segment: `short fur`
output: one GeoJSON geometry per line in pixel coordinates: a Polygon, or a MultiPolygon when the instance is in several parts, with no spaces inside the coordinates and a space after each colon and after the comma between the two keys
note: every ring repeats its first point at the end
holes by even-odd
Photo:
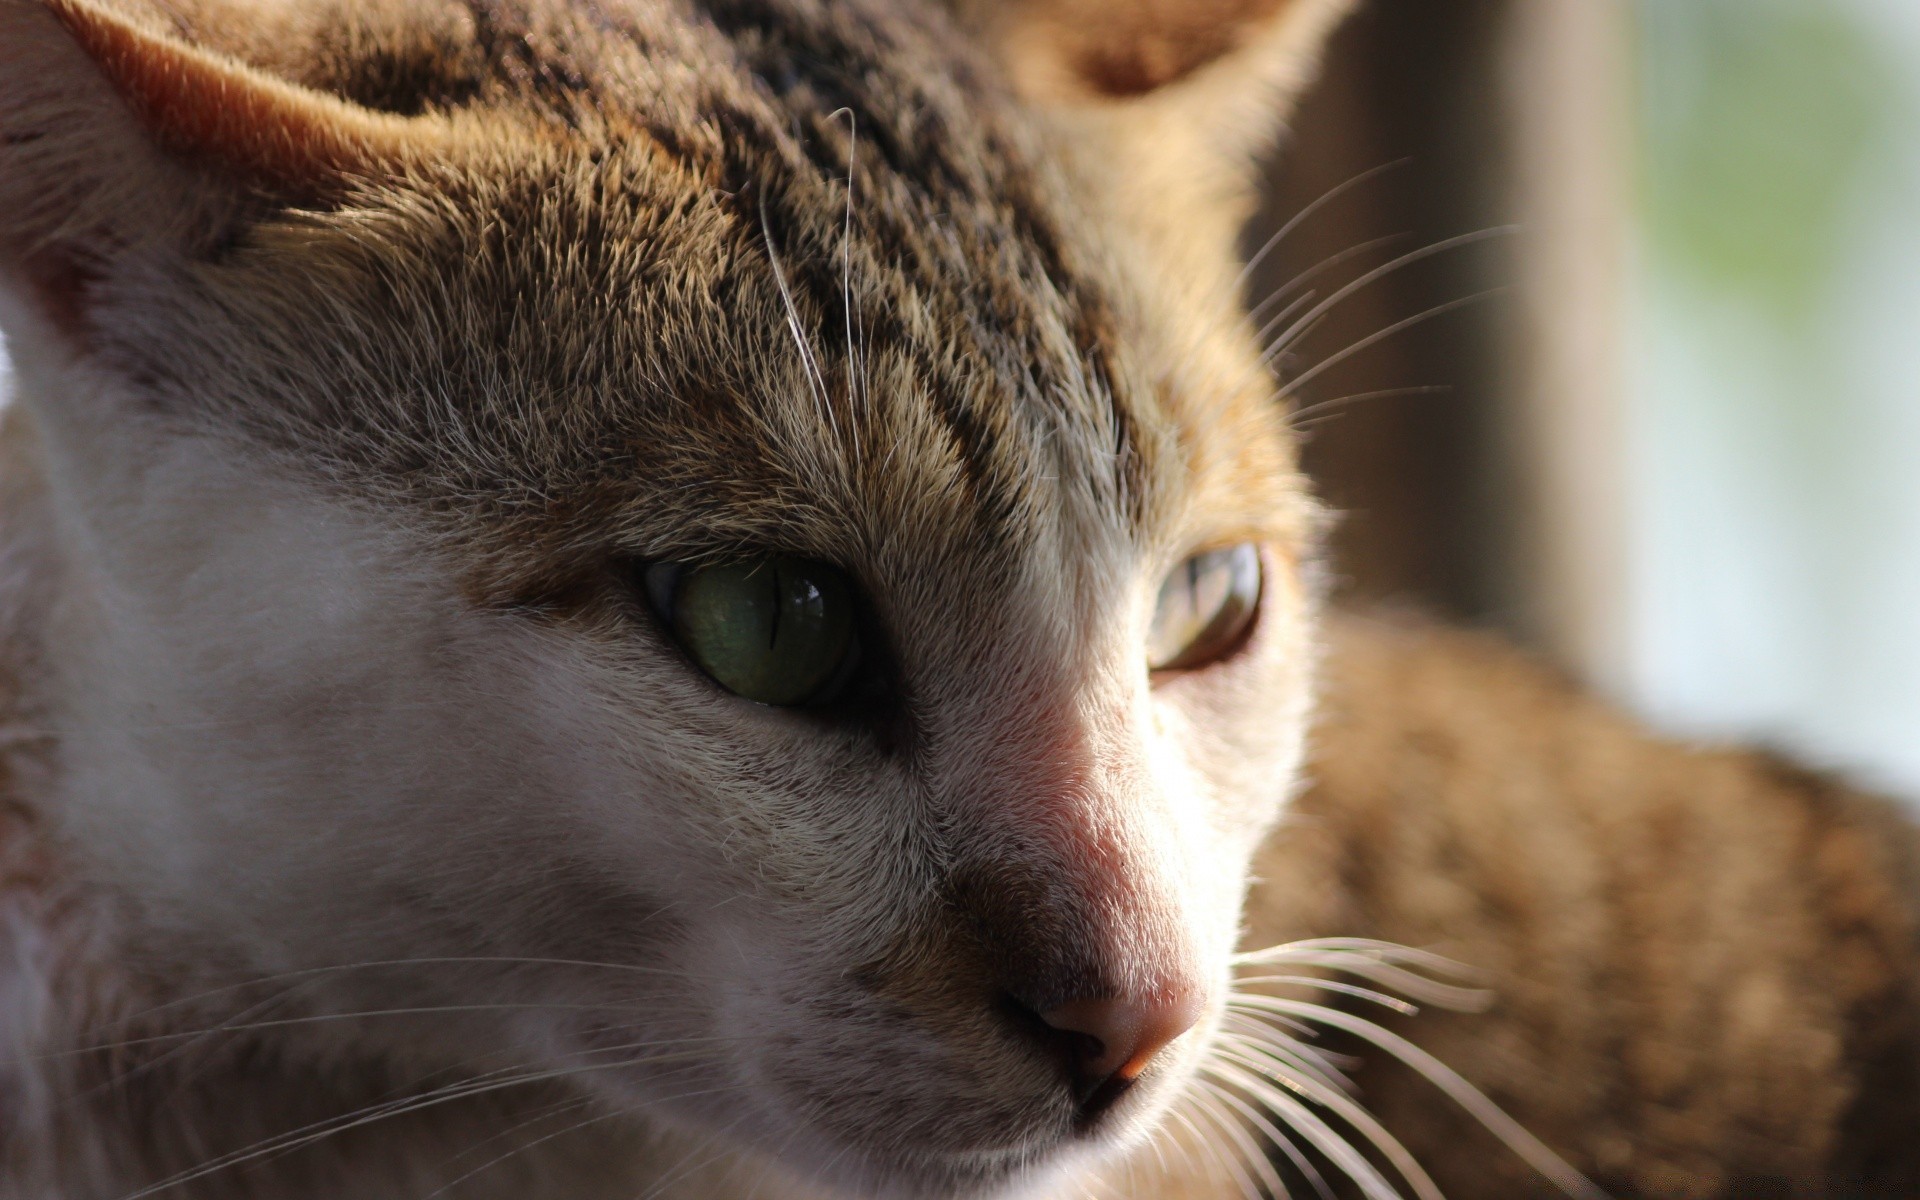
{"type": "MultiPolygon", "coordinates": [[[[0,237],[18,392],[8,536],[21,590],[9,635],[43,786],[22,789],[22,877],[18,1051],[49,1066],[10,1081],[16,1189],[77,1199],[177,1179],[209,1196],[397,1193],[614,1195],[673,1187],[703,1153],[853,1191],[942,1196],[1036,1187],[1141,1139],[1195,1069],[1225,996],[1246,866],[1298,758],[1309,670],[1304,562],[1314,524],[1269,381],[1233,309],[1229,221],[1209,225],[1209,295],[1166,289],[1091,177],[1144,144],[1077,159],[1100,134],[1032,109],[972,29],[941,7],[884,2],[147,4],[0,2],[0,237]],[[837,720],[747,705],[690,669],[634,588],[638,563],[713,561],[760,547],[837,563],[862,583],[889,702],[837,720]],[[1158,580],[1191,552],[1252,539],[1270,560],[1265,615],[1233,664],[1152,688],[1139,649],[1158,580]],[[1183,998],[1203,1015],[1094,1130],[1080,1131],[1057,1040],[1021,1012],[1109,996],[1183,998]],[[396,1096],[433,1096],[415,1119],[325,1138],[304,1155],[262,1140],[396,1096]]],[[[1155,96],[1193,161],[1226,151],[1263,78],[1299,73],[1333,4],[1304,0],[1245,48],[1248,97],[1155,96]]]]}
{"type": "MultiPolygon", "coordinates": [[[[179,1193],[210,1198],[1075,1194],[1103,1180],[1137,1195],[1209,1194],[1268,1178],[1258,1098],[1333,1160],[1343,1153],[1259,1067],[1363,1128],[1320,1056],[1229,990],[1249,864],[1290,793],[1308,722],[1315,513],[1236,290],[1233,239],[1250,198],[1249,164],[1343,6],[1335,1],[1127,5],[1104,25],[1073,1],[942,5],[871,0],[343,0],[230,7],[215,0],[0,0],[0,310],[18,376],[3,447],[0,597],[9,678],[0,862],[0,1194],[36,1200],[179,1193]],[[862,585],[886,700],[834,718],[751,706],[693,671],[633,586],[638,563],[714,561],[765,549],[837,562],[862,585]],[[1108,997],[1191,997],[1202,1015],[1097,1124],[1082,1124],[1053,1040],[1017,1010],[1108,997]],[[1244,647],[1209,669],[1150,678],[1141,644],[1159,581],[1192,552],[1255,541],[1267,565],[1262,613],[1244,647]]],[[[1672,871],[1646,912],[1698,906],[1762,982],[1806,978],[1801,957],[1852,910],[1818,892],[1760,888],[1798,940],[1766,939],[1722,889],[1789,874],[1812,837],[1873,936],[1848,941],[1846,1005],[1755,991],[1698,1112],[1639,1076],[1599,1098],[1527,1086],[1525,1053],[1576,1044],[1596,1086],[1613,1061],[1591,1049],[1713,1008],[1690,942],[1644,958],[1671,1005],[1614,1007],[1612,929],[1645,925],[1630,881],[1585,889],[1562,805],[1595,787],[1579,772],[1517,794],[1515,862],[1536,855],[1566,918],[1440,921],[1425,894],[1495,898],[1533,878],[1431,870],[1421,825],[1342,777],[1340,743],[1278,847],[1254,930],[1448,939],[1513,983],[1511,1020],[1430,1024],[1451,1056],[1579,1162],[1649,1190],[1783,1171],[1740,1091],[1805,1080],[1832,1128],[1905,1035],[1904,861],[1851,851],[1867,807],[1794,808],[1808,790],[1750,773],[1596,827],[1623,840],[1752,807],[1806,833],[1723,843],[1748,876],[1672,871]],[[1528,983],[1535,946],[1573,996],[1528,983]]],[[[1588,713],[1544,729],[1546,765],[1592,743],[1660,770],[1670,757],[1588,713]]],[[[1396,950],[1300,946],[1267,961],[1342,968],[1431,995],[1396,950]]],[[[1468,1181],[1429,1101],[1381,1092],[1396,1129],[1468,1181]]],[[[1358,755],[1380,770],[1433,741],[1417,709],[1358,755]]],[[[1791,1161],[1837,1171],[1870,1143],[1812,1132],[1791,1161]]],[[[1441,778],[1432,798],[1481,839],[1473,807],[1441,778]]],[[[1548,1153],[1509,1136],[1568,1191],[1592,1193],[1548,1153]]],[[[1535,685],[1491,672],[1487,705],[1535,685]]],[[[1427,662],[1416,638],[1385,661],[1427,662]]]]}
{"type": "MultiPolygon", "coordinates": [[[[1381,614],[1334,621],[1308,790],[1263,855],[1249,917],[1259,942],[1338,934],[1424,945],[1482,969],[1498,1000],[1488,1013],[1430,1013],[1394,1026],[1463,1072],[1615,1195],[1659,1197],[1888,1197],[1920,1194],[1920,974],[1920,851],[1910,819],[1891,804],[1758,753],[1693,749],[1652,738],[1556,676],[1491,639],[1381,614]]],[[[1538,1180],[1421,1080],[1387,1062],[1356,1075],[1368,1103],[1458,1197],[1537,1196],[1538,1180]]]]}

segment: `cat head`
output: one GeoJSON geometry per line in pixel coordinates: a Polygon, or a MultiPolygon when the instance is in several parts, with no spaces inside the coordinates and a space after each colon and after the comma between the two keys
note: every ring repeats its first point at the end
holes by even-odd
{"type": "Polygon", "coordinates": [[[261,5],[0,0],[0,301],[18,378],[13,451],[37,478],[45,517],[38,699],[61,730],[59,788],[42,802],[84,872],[119,898],[155,972],[192,962],[217,984],[300,972],[300,1003],[319,1011],[436,1010],[428,1019],[338,1020],[305,1046],[334,1060],[558,1078],[618,1111],[727,1139],[840,1183],[910,1196],[990,1190],[1139,1138],[1187,1079],[1219,1015],[1250,854],[1288,795],[1308,699],[1310,601],[1301,577],[1315,526],[1271,384],[1239,313],[1232,254],[1253,152],[1340,6],[1330,0],[1023,4],[379,2],[261,5]]]}

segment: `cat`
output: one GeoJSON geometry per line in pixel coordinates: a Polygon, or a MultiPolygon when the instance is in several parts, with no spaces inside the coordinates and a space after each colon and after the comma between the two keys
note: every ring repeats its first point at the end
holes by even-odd
{"type": "MultiPolygon", "coordinates": [[[[1912,820],[1891,803],[1762,753],[1663,742],[1496,640],[1390,614],[1340,614],[1327,624],[1323,698],[1307,772],[1311,782],[1259,859],[1248,921],[1258,944],[1298,937],[1370,937],[1430,947],[1482,969],[1494,1006],[1479,1013],[1428,1012],[1388,1024],[1464,1075],[1614,1196],[1872,1198],[1920,1195],[1920,865],[1912,820]]],[[[1537,1177],[1420,1077],[1375,1051],[1354,1078],[1373,1112],[1455,1197],[1540,1196],[1537,1177]]]]}
{"type": "Polygon", "coordinates": [[[1193,1073],[1223,1012],[1248,864],[1293,775],[1308,707],[1309,601],[1301,570],[1316,523],[1268,377],[1237,316],[1232,255],[1251,143],[1337,10],[1330,1],[1138,11],[1138,29],[1063,13],[873,1],[168,4],[9,0],[0,9],[0,216],[17,404],[7,439],[9,606],[19,745],[10,990],[9,1194],[27,1196],[698,1196],[821,1187],[842,1195],[973,1196],[1058,1190],[1147,1136],[1193,1073]],[[1133,196],[1158,181],[1175,207],[1128,231],[1133,196]]]}
{"type": "MultiPolygon", "coordinates": [[[[30,1200],[130,1197],[1233,1197],[1323,1170],[1374,1196],[1433,1193],[1420,1161],[1463,1197],[1596,1189],[1691,1195],[1754,1178],[1866,1177],[1909,1122],[1874,1142],[1844,1110],[1904,1080],[1911,928],[1904,825],[1820,786],[1674,758],[1472,643],[1337,622],[1317,784],[1295,802],[1318,650],[1317,510],[1241,304],[1234,240],[1252,199],[1251,167],[1346,6],[1338,0],[927,0],[287,0],[0,0],[0,315],[17,373],[0,452],[0,599],[8,698],[0,860],[0,1195],[30,1200]],[[1567,834],[1567,802],[1629,799],[1651,778],[1735,772],[1726,793],[1660,790],[1650,829],[1765,809],[1806,837],[1722,841],[1799,936],[1725,906],[1646,956],[1656,1006],[1621,984],[1618,933],[1656,929],[1596,868],[1614,849],[1567,834]],[[1626,1051],[1665,1012],[1735,1029],[1701,1102],[1626,1051]],[[1452,1098],[1360,1072],[1383,1126],[1357,1108],[1302,1019],[1408,1057],[1452,1098]],[[1361,1023],[1388,991],[1464,1008],[1477,998],[1442,960],[1387,943],[1438,944],[1488,971],[1495,1009],[1406,1025],[1361,1023]],[[1753,956],[1762,1004],[1681,972],[1707,931],[1753,956]],[[1529,919],[1497,868],[1533,855],[1560,905],[1529,919]],[[1433,750],[1476,711],[1541,739],[1433,750]],[[1586,745],[1613,746],[1618,779],[1556,775],[1586,745]],[[1512,1116],[1395,1037],[1417,1030],[1512,1116]],[[1802,1126],[1768,1093],[1777,1077],[1820,1098],[1802,1126]],[[1470,1142],[1444,1122],[1454,1099],[1507,1144],[1470,1142]],[[1461,679],[1430,712],[1401,670],[1461,679]],[[1817,860],[1831,890],[1772,886],[1817,860]],[[1831,945],[1847,1003],[1819,1003],[1831,945]]],[[[1678,911],[1721,885],[1683,863],[1642,884],[1678,911]]]]}

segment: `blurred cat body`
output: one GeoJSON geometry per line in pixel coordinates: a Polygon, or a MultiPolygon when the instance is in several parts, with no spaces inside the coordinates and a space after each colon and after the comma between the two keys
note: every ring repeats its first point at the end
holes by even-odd
{"type": "MultiPolygon", "coordinates": [[[[1236,1194],[1265,1177],[1233,1112],[1188,1106],[1249,1019],[1228,1003],[1251,859],[1286,807],[1307,727],[1315,604],[1304,577],[1318,520],[1238,293],[1235,239],[1251,198],[1249,168],[1343,6],[1334,0],[916,5],[875,0],[219,3],[0,0],[0,312],[17,372],[5,443],[0,602],[10,674],[0,970],[0,1194],[25,1200],[190,1197],[1072,1196],[1110,1184],[1143,1198],[1236,1194]],[[708,564],[772,552],[838,565],[862,590],[880,701],[833,714],[748,704],[698,671],[635,581],[646,564],[708,564]],[[1162,582],[1201,552],[1257,544],[1265,577],[1251,634],[1205,669],[1152,673],[1142,650],[1162,582]],[[1116,1001],[1163,1023],[1136,1079],[1098,1110],[1063,1070],[1052,1012],[1116,1001]],[[1161,1121],[1207,1146],[1194,1167],[1149,1139],[1161,1121]]],[[[1255,936],[1395,931],[1405,917],[1325,894],[1257,905],[1255,936]]],[[[1640,1176],[1581,1139],[1599,1100],[1562,1108],[1518,1087],[1580,1161],[1640,1176]]],[[[1313,879],[1295,836],[1276,844],[1265,869],[1313,879]]],[[[1775,1029],[1809,1015],[1843,1038],[1845,1017],[1782,1006],[1775,1029]]],[[[1737,1155],[1702,1134],[1695,1163],[1737,1155]]]]}

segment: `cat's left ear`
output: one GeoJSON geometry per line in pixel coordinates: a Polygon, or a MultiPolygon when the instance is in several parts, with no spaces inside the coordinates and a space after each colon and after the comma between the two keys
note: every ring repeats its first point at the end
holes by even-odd
{"type": "Polygon", "coordinates": [[[1003,59],[1018,88],[1029,100],[1052,104],[1138,98],[1234,67],[1257,76],[1284,104],[1305,80],[1327,34],[1354,0],[954,0],[964,20],[983,33],[1003,59]]]}
{"type": "Polygon", "coordinates": [[[1081,159],[1087,176],[1114,198],[1117,215],[1173,227],[1199,223],[1211,237],[1232,241],[1253,200],[1253,163],[1277,136],[1297,97],[1313,80],[1325,42],[1354,0],[953,0],[956,12],[987,44],[1022,99],[1063,129],[1065,145],[1081,159]]]}
{"type": "MultiPolygon", "coordinates": [[[[171,5],[79,0],[0,0],[0,281],[22,284],[28,303],[62,327],[78,326],[92,280],[112,276],[126,261],[201,254],[232,231],[241,215],[313,205],[439,152],[446,139],[440,123],[385,114],[274,77],[229,56],[182,40],[170,27],[171,5]]],[[[248,2],[226,12],[236,23],[255,19],[248,2]]],[[[208,4],[194,8],[201,17],[218,16],[208,4]]]]}

